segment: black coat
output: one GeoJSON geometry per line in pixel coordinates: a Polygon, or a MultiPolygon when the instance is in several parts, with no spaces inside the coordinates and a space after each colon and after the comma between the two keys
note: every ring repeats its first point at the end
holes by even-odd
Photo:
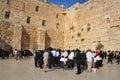
{"type": "Polygon", "coordinates": [[[81,53],[77,53],[76,58],[76,63],[82,63],[83,59],[83,57],[81,53]]]}

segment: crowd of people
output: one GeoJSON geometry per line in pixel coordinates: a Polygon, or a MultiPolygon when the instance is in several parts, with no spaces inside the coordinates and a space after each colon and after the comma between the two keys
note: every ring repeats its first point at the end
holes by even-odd
{"type": "MultiPolygon", "coordinates": [[[[91,71],[95,71],[101,67],[103,67],[103,62],[105,58],[106,60],[104,61],[108,61],[105,63],[109,64],[109,63],[113,64],[113,59],[118,65],[120,62],[120,51],[100,51],[102,50],[98,51],[91,51],[93,50],[82,51],[78,49],[74,50],[63,50],[50,48],[46,48],[48,49],[35,51],[34,57],[34,61],[35,67],[37,67],[41,69],[43,69],[44,72],[47,72],[47,68],[51,69],[58,68],[62,68],[63,70],[68,69],[66,70],[71,70],[75,68],[73,67],[77,67],[76,75],[77,74],[81,74],[83,70],[84,71],[91,72],[91,71]]],[[[4,50],[0,49],[0,57],[3,59],[11,57],[13,57],[17,60],[24,59],[22,58],[28,57],[34,55],[28,50],[19,50],[15,49],[15,51],[9,50],[4,50]]]]}
{"type": "Polygon", "coordinates": [[[36,51],[35,54],[35,67],[40,67],[41,70],[43,67],[44,72],[47,72],[46,68],[48,67],[50,69],[57,67],[59,67],[65,69],[72,69],[70,70],[74,69],[75,65],[77,68],[76,74],[80,74],[83,72],[81,71],[87,70],[88,72],[95,71],[101,67],[103,67],[103,59],[106,59],[107,60],[107,64],[109,63],[113,64],[112,60],[114,60],[112,59],[116,60],[116,63],[119,64],[120,62],[120,51],[93,51],[89,50],[85,51],[82,51],[78,49],[74,50],[62,50],[58,49],[58,50],[50,48],[48,48],[48,49],[36,51]]]}
{"type": "Polygon", "coordinates": [[[11,55],[12,57],[12,51],[13,53],[12,49],[6,49],[8,50],[2,49],[0,47],[0,57],[3,59],[7,58],[8,59],[11,55]]]}
{"type": "Polygon", "coordinates": [[[15,49],[14,51],[11,49],[3,50],[5,49],[0,49],[0,57],[3,59],[15,58],[16,60],[20,60],[27,57],[32,56],[33,56],[33,53],[28,50],[23,50],[15,49]]]}
{"type": "Polygon", "coordinates": [[[13,53],[14,58],[17,60],[23,59],[24,58],[28,58],[29,56],[33,56],[33,53],[31,51],[27,50],[23,50],[15,49],[15,51],[13,53]]]}

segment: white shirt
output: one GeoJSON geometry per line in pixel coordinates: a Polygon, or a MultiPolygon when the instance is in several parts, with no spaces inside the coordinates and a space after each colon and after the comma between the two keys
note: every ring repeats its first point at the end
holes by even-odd
{"type": "Polygon", "coordinates": [[[48,61],[48,57],[49,53],[48,52],[44,52],[43,57],[45,58],[42,60],[48,61]]]}
{"type": "Polygon", "coordinates": [[[94,58],[96,55],[96,53],[92,53],[93,55],[94,58]]]}
{"type": "Polygon", "coordinates": [[[66,57],[68,56],[68,52],[66,51],[63,53],[65,58],[66,57]]]}
{"type": "Polygon", "coordinates": [[[86,55],[88,63],[90,61],[92,61],[93,54],[91,52],[87,52],[86,55]]]}
{"type": "Polygon", "coordinates": [[[56,57],[60,56],[59,55],[59,51],[56,52],[56,57]]]}
{"type": "Polygon", "coordinates": [[[65,65],[67,61],[67,58],[61,57],[60,61],[63,61],[64,63],[65,65]]]}
{"type": "Polygon", "coordinates": [[[61,57],[64,56],[64,52],[63,54],[62,52],[61,57]]]}
{"type": "Polygon", "coordinates": [[[54,57],[55,57],[57,53],[56,50],[53,50],[51,51],[54,57]]]}
{"type": "Polygon", "coordinates": [[[68,57],[69,59],[73,60],[74,54],[74,52],[71,52],[68,57]]]}
{"type": "Polygon", "coordinates": [[[99,55],[98,57],[97,55],[96,60],[102,60],[102,59],[99,55]]]}
{"type": "Polygon", "coordinates": [[[97,59],[98,61],[101,60],[103,59],[99,56],[96,56],[94,59],[94,63],[96,63],[97,59]]]}
{"type": "Polygon", "coordinates": [[[14,53],[14,55],[17,55],[17,50],[15,50],[14,53]]]}

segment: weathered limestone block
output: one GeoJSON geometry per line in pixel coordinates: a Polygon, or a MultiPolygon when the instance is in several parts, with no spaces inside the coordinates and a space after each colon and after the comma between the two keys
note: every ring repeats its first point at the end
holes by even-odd
{"type": "Polygon", "coordinates": [[[13,35],[12,44],[13,50],[18,49],[22,50],[21,49],[21,44],[22,32],[22,26],[18,24],[16,24],[16,26],[15,24],[13,29],[14,31],[13,35]]]}

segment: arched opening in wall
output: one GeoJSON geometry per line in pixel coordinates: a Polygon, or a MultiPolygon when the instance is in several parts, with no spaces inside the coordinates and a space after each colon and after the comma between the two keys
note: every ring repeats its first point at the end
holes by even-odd
{"type": "Polygon", "coordinates": [[[30,47],[30,34],[29,36],[28,32],[24,26],[22,26],[22,36],[21,40],[22,38],[21,43],[21,49],[25,50],[23,49],[29,49],[30,47]]]}
{"type": "Polygon", "coordinates": [[[46,31],[45,34],[45,48],[47,48],[51,47],[51,39],[48,33],[46,31]]]}

